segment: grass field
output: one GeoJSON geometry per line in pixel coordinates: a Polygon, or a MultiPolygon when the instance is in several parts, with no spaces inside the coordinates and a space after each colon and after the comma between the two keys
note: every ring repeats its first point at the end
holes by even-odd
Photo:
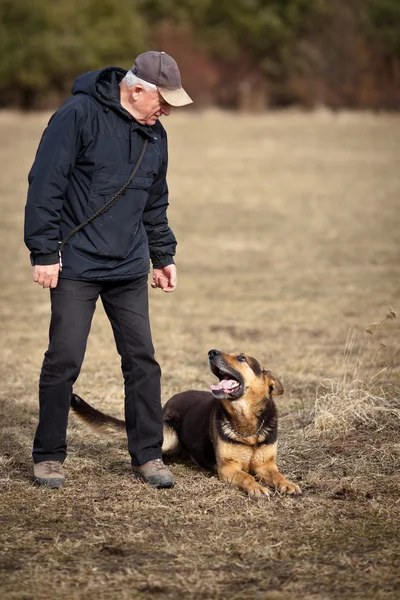
{"type": "MultiPolygon", "coordinates": [[[[31,481],[31,445],[37,417],[37,379],[47,342],[49,313],[48,293],[31,282],[31,270],[22,230],[27,174],[48,115],[28,115],[0,112],[1,291],[1,384],[0,495],[1,527],[0,555],[1,599],[42,600],[179,598],[229,600],[344,599],[400,599],[400,447],[399,438],[400,336],[399,321],[389,309],[400,310],[400,168],[400,117],[387,115],[282,113],[245,117],[217,112],[172,115],[166,122],[170,144],[170,222],[178,238],[179,284],[174,295],[151,290],[151,316],[157,356],[163,370],[163,400],[187,388],[207,389],[214,380],[206,365],[209,348],[250,353],[281,378],[286,394],[277,400],[281,418],[278,463],[283,473],[303,486],[302,497],[254,501],[219,482],[217,478],[189,464],[171,463],[178,484],[171,490],[156,491],[132,481],[126,445],[94,435],[70,415],[67,484],[58,491],[36,488],[31,481]]],[[[122,379],[110,327],[100,304],[95,316],[84,366],[75,390],[95,406],[116,416],[123,415],[122,379]]]]}

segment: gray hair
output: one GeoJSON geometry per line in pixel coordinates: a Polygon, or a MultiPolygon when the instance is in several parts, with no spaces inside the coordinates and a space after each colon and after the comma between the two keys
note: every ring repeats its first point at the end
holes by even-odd
{"type": "Polygon", "coordinates": [[[157,89],[156,85],[155,85],[144,80],[138,77],[130,70],[128,70],[122,81],[129,87],[130,87],[141,84],[145,90],[148,91],[156,91],[157,89]]]}

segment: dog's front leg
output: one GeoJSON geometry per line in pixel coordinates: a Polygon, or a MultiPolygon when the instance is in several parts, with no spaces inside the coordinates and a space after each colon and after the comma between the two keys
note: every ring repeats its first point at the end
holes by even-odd
{"type": "Polygon", "coordinates": [[[258,479],[274,487],[281,493],[293,495],[298,495],[302,493],[298,485],[289,481],[280,473],[274,460],[271,460],[254,468],[255,475],[258,479]]]}
{"type": "Polygon", "coordinates": [[[250,497],[262,497],[266,496],[269,497],[269,493],[268,489],[257,482],[253,476],[243,470],[241,465],[239,462],[230,460],[222,460],[217,467],[219,479],[231,485],[233,485],[247,492],[250,497]]]}

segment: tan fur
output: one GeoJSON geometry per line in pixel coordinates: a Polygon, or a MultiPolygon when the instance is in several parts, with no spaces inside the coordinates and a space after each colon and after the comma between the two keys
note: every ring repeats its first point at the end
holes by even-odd
{"type": "Polygon", "coordinates": [[[175,430],[171,427],[165,424],[164,423],[163,432],[163,436],[162,453],[165,455],[170,455],[178,453],[181,445],[179,441],[178,436],[175,430]]]}
{"type": "Polygon", "coordinates": [[[89,424],[94,431],[100,435],[105,435],[113,437],[122,438],[126,436],[124,428],[115,427],[111,424],[107,424],[89,423],[89,424]]]}
{"type": "Polygon", "coordinates": [[[242,464],[237,462],[232,459],[221,459],[218,464],[218,475],[221,480],[231,485],[233,485],[247,492],[250,497],[256,497],[269,496],[269,492],[267,488],[260,485],[254,478],[254,477],[247,472],[242,468],[242,464]]]}
{"type": "Polygon", "coordinates": [[[93,431],[100,435],[105,435],[113,437],[122,438],[126,436],[125,425],[123,421],[107,421],[97,420],[91,416],[74,411],[75,415],[82,421],[88,425],[93,431]]]}
{"type": "Polygon", "coordinates": [[[252,497],[269,496],[269,490],[258,482],[275,488],[279,492],[289,494],[302,494],[299,486],[287,480],[279,471],[276,464],[277,442],[270,444],[263,444],[262,433],[255,435],[250,435],[257,431],[259,416],[265,407],[265,398],[271,395],[280,395],[284,392],[282,385],[276,377],[268,371],[262,371],[261,375],[257,375],[247,362],[238,363],[236,359],[237,354],[229,355],[223,353],[224,360],[243,375],[245,383],[244,392],[240,399],[234,401],[226,399],[221,400],[225,410],[229,414],[230,422],[223,431],[230,438],[240,443],[230,443],[220,439],[215,424],[213,428],[213,436],[216,455],[218,476],[221,480],[245,490],[252,497]],[[243,436],[236,435],[229,426],[234,430],[243,436]]]}

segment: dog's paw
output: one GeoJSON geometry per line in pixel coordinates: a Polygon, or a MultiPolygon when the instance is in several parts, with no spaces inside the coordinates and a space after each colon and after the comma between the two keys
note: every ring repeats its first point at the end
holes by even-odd
{"type": "Polygon", "coordinates": [[[255,484],[250,487],[246,488],[247,493],[250,498],[265,498],[265,496],[268,500],[270,497],[270,493],[268,489],[255,482],[255,484]]]}
{"type": "Polygon", "coordinates": [[[300,487],[296,484],[289,481],[285,479],[283,479],[283,480],[276,484],[276,490],[281,493],[283,494],[292,495],[301,495],[302,493],[300,487]]]}

